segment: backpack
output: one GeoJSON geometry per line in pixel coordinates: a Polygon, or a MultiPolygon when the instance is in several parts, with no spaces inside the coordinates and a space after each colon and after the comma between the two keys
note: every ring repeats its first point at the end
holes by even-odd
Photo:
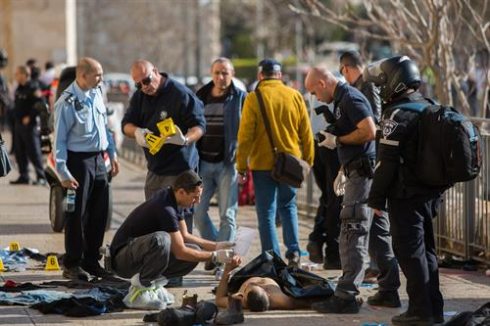
{"type": "Polygon", "coordinates": [[[463,115],[454,108],[433,103],[413,103],[396,104],[396,108],[418,112],[420,116],[418,123],[418,136],[416,167],[415,173],[419,180],[428,186],[443,187],[451,187],[454,183],[472,180],[479,174],[482,163],[481,136],[477,127],[463,115]]]}

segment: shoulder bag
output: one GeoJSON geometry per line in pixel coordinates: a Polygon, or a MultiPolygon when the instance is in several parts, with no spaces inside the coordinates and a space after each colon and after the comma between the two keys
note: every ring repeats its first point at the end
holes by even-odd
{"type": "Polygon", "coordinates": [[[265,111],[265,105],[261,94],[259,88],[256,88],[255,92],[258,100],[260,110],[264,121],[265,127],[274,155],[274,164],[271,173],[272,178],[277,182],[284,183],[296,188],[300,188],[303,182],[306,178],[309,172],[310,168],[309,164],[305,161],[289,153],[283,152],[278,152],[277,148],[274,144],[269,120],[265,111]]]}

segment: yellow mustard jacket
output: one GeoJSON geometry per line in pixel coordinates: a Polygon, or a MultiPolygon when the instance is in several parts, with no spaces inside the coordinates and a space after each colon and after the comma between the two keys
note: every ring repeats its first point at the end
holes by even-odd
{"type": "MultiPolygon", "coordinates": [[[[259,83],[260,90],[263,98],[267,115],[270,122],[273,140],[279,152],[286,152],[303,159],[311,166],[314,158],[314,145],[312,131],[307,109],[303,97],[298,91],[283,84],[282,80],[274,79],[267,79],[259,83]]],[[[244,103],[238,134],[237,169],[240,173],[246,171],[247,167],[253,170],[272,170],[274,159],[273,150],[269,141],[255,92],[251,92],[247,96],[244,103]]]]}

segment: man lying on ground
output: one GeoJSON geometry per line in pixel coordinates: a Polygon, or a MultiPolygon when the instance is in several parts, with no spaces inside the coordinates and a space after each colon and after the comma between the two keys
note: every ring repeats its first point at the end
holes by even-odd
{"type": "MultiPolygon", "coordinates": [[[[252,277],[241,285],[240,289],[235,293],[230,295],[233,299],[240,300],[243,308],[248,308],[249,310],[258,312],[270,310],[290,310],[295,309],[310,308],[313,299],[296,299],[283,293],[278,283],[272,279],[267,277],[252,277]]],[[[230,262],[225,264],[224,272],[216,291],[216,297],[215,302],[218,307],[228,308],[229,303],[228,294],[228,283],[231,275],[231,271],[240,265],[242,259],[238,256],[234,256],[230,262]]]]}

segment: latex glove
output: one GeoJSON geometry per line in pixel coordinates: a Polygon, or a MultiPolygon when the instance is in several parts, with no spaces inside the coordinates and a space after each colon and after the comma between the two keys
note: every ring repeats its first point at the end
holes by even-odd
{"type": "Polygon", "coordinates": [[[235,246],[235,242],[227,241],[216,242],[216,250],[225,249],[230,249],[234,247],[235,246]]]}
{"type": "Polygon", "coordinates": [[[218,263],[223,264],[230,263],[235,254],[234,255],[234,250],[230,249],[221,249],[213,252],[212,260],[214,263],[218,263]]]}
{"type": "Polygon", "coordinates": [[[338,174],[334,181],[333,188],[334,186],[334,192],[336,195],[337,196],[343,196],[345,193],[345,185],[346,181],[347,181],[343,171],[343,169],[340,169],[338,174]]]}
{"type": "Polygon", "coordinates": [[[320,131],[320,132],[325,138],[325,139],[317,145],[322,146],[323,146],[328,148],[332,150],[336,148],[336,138],[338,138],[334,135],[325,131],[320,131]]]}
{"type": "Polygon", "coordinates": [[[179,127],[177,126],[175,126],[176,132],[173,136],[168,137],[166,141],[165,140],[165,144],[173,144],[181,146],[183,146],[187,144],[187,139],[183,134],[179,127]]]}
{"type": "Polygon", "coordinates": [[[134,134],[137,144],[143,147],[149,148],[145,138],[146,134],[151,133],[152,133],[149,129],[145,128],[137,128],[134,134]]]}

